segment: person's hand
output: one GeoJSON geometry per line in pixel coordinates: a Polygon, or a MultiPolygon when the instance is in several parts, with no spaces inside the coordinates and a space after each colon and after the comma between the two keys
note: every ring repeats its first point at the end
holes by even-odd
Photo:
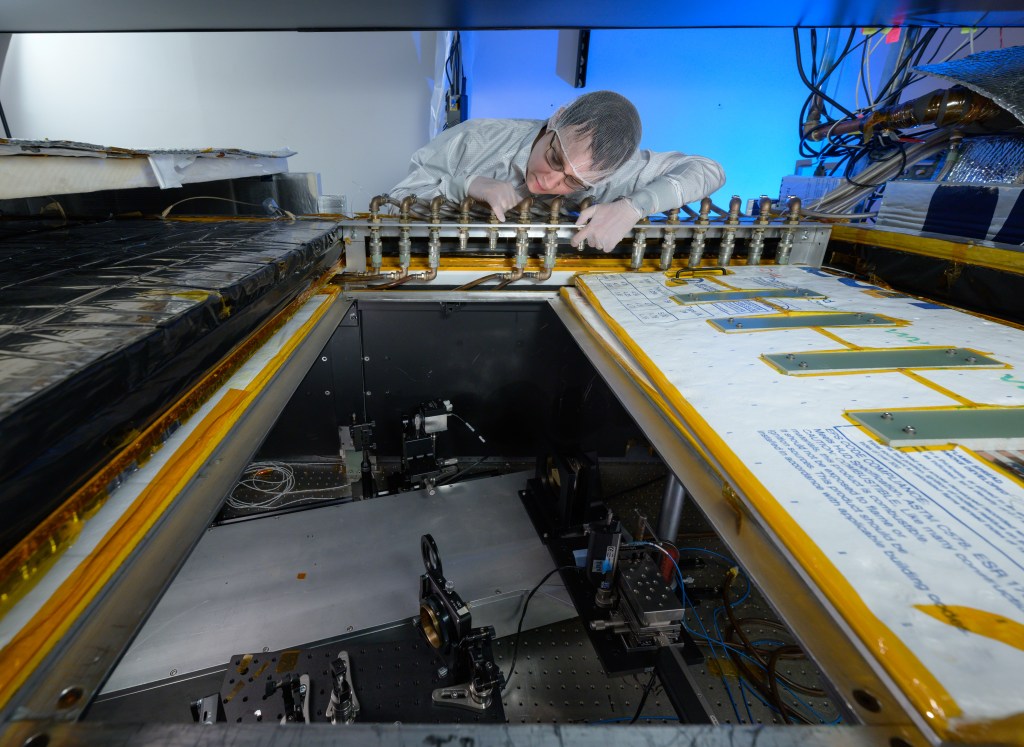
{"type": "Polygon", "coordinates": [[[487,203],[499,221],[504,222],[505,218],[505,212],[518,204],[521,200],[514,186],[510,183],[476,175],[471,181],[468,191],[469,196],[478,201],[487,203]]]}
{"type": "Polygon", "coordinates": [[[575,225],[582,227],[569,242],[574,247],[582,247],[584,241],[604,252],[610,252],[623,238],[641,217],[640,211],[634,208],[628,200],[624,199],[595,205],[582,210],[575,225]]]}

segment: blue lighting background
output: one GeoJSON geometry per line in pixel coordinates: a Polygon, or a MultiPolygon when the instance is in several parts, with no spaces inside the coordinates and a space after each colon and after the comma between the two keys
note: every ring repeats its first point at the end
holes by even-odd
{"type": "Polygon", "coordinates": [[[468,83],[470,117],[545,118],[576,96],[589,91],[608,89],[618,91],[632,100],[640,112],[644,127],[642,147],[654,150],[675,150],[707,156],[721,163],[726,171],[727,184],[712,196],[716,204],[726,207],[732,194],[741,196],[743,205],[762,194],[778,198],[781,177],[794,173],[798,141],[798,114],[807,92],[797,73],[791,29],[593,30],[591,34],[586,88],[576,89],[556,74],[559,31],[483,31],[463,33],[463,54],[468,83]]]}

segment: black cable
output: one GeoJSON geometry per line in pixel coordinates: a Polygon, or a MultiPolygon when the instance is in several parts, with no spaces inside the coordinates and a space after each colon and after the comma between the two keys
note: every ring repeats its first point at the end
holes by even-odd
{"type": "MultiPolygon", "coordinates": [[[[851,158],[846,167],[844,177],[848,183],[861,188],[875,188],[885,183],[889,179],[885,179],[881,182],[874,184],[867,184],[858,182],[852,178],[853,169],[857,161],[865,154],[870,155],[873,148],[867,147],[851,158]]],[[[902,162],[897,177],[906,167],[907,163],[907,159],[905,147],[902,142],[897,142],[898,151],[902,162]]],[[[889,156],[882,158],[869,158],[877,162],[885,161],[895,156],[889,156]]]]}
{"type": "Polygon", "coordinates": [[[578,570],[578,566],[573,565],[558,567],[546,574],[527,596],[523,606],[523,610],[519,620],[515,637],[511,667],[505,681],[505,687],[503,693],[509,687],[515,668],[518,652],[519,643],[522,627],[530,600],[539,589],[551,576],[557,572],[565,570],[578,570]]]}
{"type": "Polygon", "coordinates": [[[11,139],[12,135],[1,103],[0,104],[0,118],[6,138],[11,139]]]}
{"type": "Polygon", "coordinates": [[[490,457],[488,456],[484,456],[479,459],[468,467],[458,471],[449,478],[444,478],[436,483],[437,486],[454,484],[453,481],[460,476],[470,471],[490,457]]]}
{"type": "MultiPolygon", "coordinates": [[[[955,55],[970,44],[970,40],[964,42],[953,51],[944,62],[949,61],[955,55]]],[[[917,82],[924,79],[927,75],[920,75],[907,81],[907,85],[917,82]]],[[[987,27],[983,29],[973,37],[976,42],[980,38],[990,29],[987,27]]],[[[927,64],[931,64],[934,55],[927,64]]],[[[944,44],[945,39],[944,37],[943,42],[944,44]]],[[[939,51],[937,48],[936,53],[939,51]]]]}
{"type": "MultiPolygon", "coordinates": [[[[874,50],[869,45],[865,45],[861,52],[861,58],[859,70],[859,78],[861,85],[861,89],[864,93],[867,105],[872,107],[873,103],[869,88],[869,76],[867,73],[867,65],[871,54],[874,50]]],[[[868,39],[872,38],[869,35],[868,39]]],[[[875,33],[881,33],[876,31],[875,33]]]]}
{"type": "Polygon", "coordinates": [[[944,45],[953,29],[952,27],[946,30],[946,32],[936,47],[928,61],[923,64],[927,65],[931,64],[935,59],[942,47],[944,45]]]}
{"type": "Polygon", "coordinates": [[[928,29],[921,38],[905,55],[899,64],[895,66],[892,75],[880,90],[878,99],[884,107],[890,102],[897,101],[900,93],[904,90],[907,85],[906,81],[890,93],[889,90],[903,72],[910,64],[916,54],[917,58],[912,64],[917,66],[928,45],[937,33],[937,29],[928,29]]]}
{"type": "Polygon", "coordinates": [[[812,28],[810,33],[811,47],[811,82],[817,85],[818,68],[817,55],[817,28],[812,28]]]}
{"type": "MultiPolygon", "coordinates": [[[[825,145],[816,150],[809,144],[809,136],[813,131],[804,132],[805,117],[815,95],[821,95],[821,117],[826,121],[814,130],[829,127],[838,120],[831,116],[825,108],[825,103],[831,103],[835,105],[834,101],[823,94],[829,78],[839,67],[847,57],[861,47],[865,45],[869,37],[865,37],[854,46],[853,41],[856,35],[856,29],[851,29],[846,42],[842,51],[827,69],[822,68],[819,72],[820,79],[812,79],[811,93],[806,99],[800,113],[798,124],[799,151],[802,157],[822,159],[824,157],[823,150],[825,145]]],[[[799,65],[801,58],[801,53],[799,49],[799,38],[797,34],[795,40],[799,65]]],[[[853,114],[838,106],[846,114],[848,118],[852,118],[853,114]]]]}
{"type": "Polygon", "coordinates": [[[639,720],[647,699],[652,689],[657,676],[656,671],[652,671],[651,676],[645,688],[637,709],[637,710],[629,723],[631,724],[635,723],[639,720]]]}
{"type": "Polygon", "coordinates": [[[804,71],[800,45],[799,28],[793,28],[798,72],[802,80],[807,87],[848,117],[853,118],[853,113],[828,96],[816,86],[809,81],[804,71]]]}

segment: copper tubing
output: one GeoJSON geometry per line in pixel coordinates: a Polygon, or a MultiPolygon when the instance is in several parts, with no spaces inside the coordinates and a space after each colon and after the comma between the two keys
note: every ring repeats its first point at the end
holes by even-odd
{"type": "Polygon", "coordinates": [[[377,285],[372,287],[373,290],[388,290],[399,286],[415,278],[417,276],[410,274],[403,274],[397,278],[388,282],[377,285]]]}
{"type": "Polygon", "coordinates": [[[476,279],[454,289],[454,291],[467,291],[491,280],[501,279],[501,278],[505,277],[505,273],[492,273],[476,279]]]}
{"type": "Polygon", "coordinates": [[[501,290],[511,283],[523,278],[525,274],[522,269],[517,267],[512,272],[507,275],[503,276],[504,278],[493,290],[501,290]]]}
{"type": "Polygon", "coordinates": [[[389,200],[388,195],[383,194],[372,197],[369,206],[369,211],[373,220],[376,220],[381,206],[389,200]]]}
{"type": "Polygon", "coordinates": [[[515,208],[519,215],[518,222],[522,224],[530,224],[530,212],[533,202],[533,197],[526,197],[515,208]]]}
{"type": "Polygon", "coordinates": [[[810,131],[808,139],[820,141],[831,135],[863,132],[865,140],[869,139],[876,129],[902,129],[931,123],[938,127],[982,121],[1002,114],[1005,110],[990,99],[961,86],[954,86],[948,89],[939,89],[907,102],[880,109],[866,117],[838,122],[832,125],[819,125],[810,131]]]}
{"type": "Polygon", "coordinates": [[[445,199],[441,194],[433,198],[430,203],[430,221],[435,224],[440,222],[440,211],[445,199]]]}
{"type": "Polygon", "coordinates": [[[400,204],[400,220],[404,222],[408,221],[410,217],[410,209],[416,199],[415,195],[409,195],[402,200],[400,204]]]}

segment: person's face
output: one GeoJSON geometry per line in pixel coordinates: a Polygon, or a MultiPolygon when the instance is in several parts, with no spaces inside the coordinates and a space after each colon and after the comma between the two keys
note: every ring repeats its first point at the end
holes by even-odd
{"type": "Polygon", "coordinates": [[[586,190],[587,186],[577,177],[574,170],[567,157],[558,133],[554,131],[547,131],[534,145],[529,158],[526,171],[526,187],[532,194],[563,195],[586,190]]]}

